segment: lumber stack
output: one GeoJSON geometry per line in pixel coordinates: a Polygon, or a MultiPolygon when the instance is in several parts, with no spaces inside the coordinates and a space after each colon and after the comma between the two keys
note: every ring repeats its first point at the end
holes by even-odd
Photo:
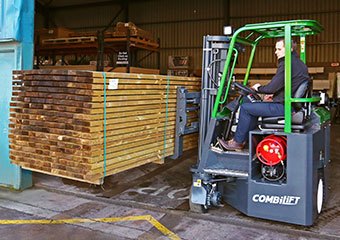
{"type": "MultiPolygon", "coordinates": [[[[184,86],[190,91],[200,91],[200,80],[196,78],[173,77],[157,75],[117,73],[107,73],[84,71],[62,70],[32,70],[28,71],[13,71],[13,94],[10,113],[10,155],[11,161],[25,169],[96,184],[102,183],[104,177],[151,162],[163,163],[165,157],[173,155],[174,151],[174,146],[176,107],[176,90],[178,86],[184,86]]],[[[184,150],[197,147],[197,134],[192,134],[184,137],[184,150]]],[[[191,115],[190,120],[197,121],[197,116],[191,115]]]]}
{"type": "Polygon", "coordinates": [[[123,22],[118,22],[115,27],[112,35],[115,37],[123,37],[130,36],[139,37],[144,39],[153,40],[155,41],[153,34],[150,32],[137,27],[134,23],[130,22],[125,23],[123,22]]]}
{"type": "Polygon", "coordinates": [[[36,29],[34,33],[35,41],[35,43],[39,44],[42,43],[43,40],[48,39],[63,38],[67,38],[71,36],[74,32],[70,29],[62,27],[58,27],[54,28],[50,28],[46,29],[47,28],[36,29]]]}

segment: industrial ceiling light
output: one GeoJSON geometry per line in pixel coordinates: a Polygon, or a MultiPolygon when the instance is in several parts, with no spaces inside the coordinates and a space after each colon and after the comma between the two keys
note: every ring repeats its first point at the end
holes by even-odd
{"type": "Polygon", "coordinates": [[[226,35],[232,35],[232,27],[230,26],[224,26],[223,29],[223,34],[226,35]]]}

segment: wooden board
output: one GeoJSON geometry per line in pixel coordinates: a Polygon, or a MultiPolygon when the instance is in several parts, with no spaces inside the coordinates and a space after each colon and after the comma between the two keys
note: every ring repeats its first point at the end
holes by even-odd
{"type": "Polygon", "coordinates": [[[95,42],[97,39],[97,37],[91,36],[87,36],[83,37],[76,37],[60,38],[46,39],[42,40],[42,44],[77,44],[87,42],[95,42]]]}

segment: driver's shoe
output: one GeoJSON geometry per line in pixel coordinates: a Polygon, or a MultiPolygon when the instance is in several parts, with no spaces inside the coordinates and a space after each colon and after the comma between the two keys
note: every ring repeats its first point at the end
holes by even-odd
{"type": "Polygon", "coordinates": [[[217,138],[218,143],[225,149],[228,150],[239,151],[243,150],[243,149],[245,145],[244,143],[238,143],[232,139],[228,141],[224,141],[223,139],[217,138]]]}

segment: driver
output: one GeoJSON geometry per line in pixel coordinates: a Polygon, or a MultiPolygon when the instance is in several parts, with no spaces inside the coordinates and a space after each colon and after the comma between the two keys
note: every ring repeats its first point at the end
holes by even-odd
{"type": "MultiPolygon", "coordinates": [[[[218,138],[217,140],[222,147],[228,150],[242,150],[244,147],[250,131],[256,128],[258,124],[258,117],[272,117],[284,115],[284,83],[285,63],[284,59],[285,53],[284,38],[278,38],[275,47],[275,51],[278,61],[278,68],[276,73],[270,82],[266,85],[262,86],[258,83],[251,87],[259,93],[265,93],[264,102],[253,102],[245,101],[240,107],[240,111],[238,125],[233,139],[228,141],[218,138]]],[[[291,60],[292,64],[291,73],[292,94],[293,96],[300,84],[306,81],[309,81],[308,68],[300,59],[296,51],[297,43],[292,40],[292,49],[291,60]]]]}

